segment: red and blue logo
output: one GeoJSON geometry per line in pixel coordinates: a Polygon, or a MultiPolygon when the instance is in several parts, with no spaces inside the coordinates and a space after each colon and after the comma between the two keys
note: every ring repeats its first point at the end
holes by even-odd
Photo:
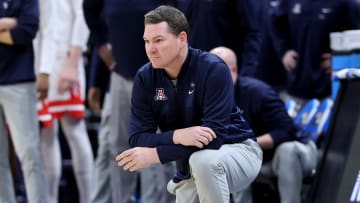
{"type": "Polygon", "coordinates": [[[168,99],[164,92],[164,88],[156,88],[156,95],[154,96],[154,100],[157,101],[163,101],[168,99]]]}

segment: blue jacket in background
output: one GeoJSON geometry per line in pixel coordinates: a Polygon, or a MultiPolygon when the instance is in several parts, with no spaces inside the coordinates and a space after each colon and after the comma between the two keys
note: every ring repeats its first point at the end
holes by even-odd
{"type": "Polygon", "coordinates": [[[164,163],[176,160],[178,173],[177,175],[178,179],[189,178],[188,163],[188,159],[191,154],[200,149],[195,147],[188,147],[173,143],[173,134],[174,130],[194,126],[203,126],[211,128],[216,134],[217,138],[204,148],[211,149],[218,149],[223,143],[233,143],[240,142],[248,138],[255,137],[252,131],[241,116],[239,108],[235,104],[234,100],[233,87],[229,69],[218,57],[196,49],[189,48],[189,52],[187,57],[177,78],[177,85],[174,85],[172,81],[163,69],[154,69],[149,62],[140,69],[135,78],[132,99],[130,130],[130,145],[133,147],[156,147],[161,163],[164,163]],[[161,133],[155,133],[159,127],[161,133]]]}
{"type": "Polygon", "coordinates": [[[85,0],[83,5],[86,21],[92,33],[92,38],[93,42],[97,47],[109,41],[112,46],[112,52],[116,62],[115,70],[114,71],[123,77],[133,79],[138,69],[148,61],[145,51],[143,38],[144,26],[144,15],[148,12],[163,4],[170,5],[176,5],[177,0],[155,0],[157,1],[141,0],[132,1],[126,0],[85,0]],[[103,22],[102,19],[106,19],[103,22]]]}
{"type": "MultiPolygon", "coordinates": [[[[296,140],[296,134],[298,130],[293,121],[289,116],[282,101],[274,90],[268,85],[263,82],[253,78],[247,77],[238,77],[238,78],[235,84],[235,99],[236,103],[242,111],[243,118],[248,122],[256,137],[269,133],[273,140],[275,147],[284,142],[296,140]]],[[[272,153],[263,153],[266,160],[268,155],[272,156],[272,153]]],[[[274,151],[273,149],[268,151],[274,151]]]]}
{"type": "Polygon", "coordinates": [[[325,53],[331,53],[329,35],[332,32],[340,31],[357,28],[359,25],[360,16],[357,16],[359,7],[355,0],[280,0],[277,8],[275,11],[273,21],[275,29],[273,34],[277,36],[275,44],[279,56],[283,57],[286,51],[290,49],[297,51],[299,55],[296,69],[292,72],[288,74],[287,92],[294,96],[300,97],[305,99],[316,98],[323,98],[329,96],[331,91],[330,74],[326,74],[324,70],[319,67],[322,60],[321,55],[325,53]]]}
{"type": "Polygon", "coordinates": [[[263,4],[260,17],[260,23],[261,27],[262,39],[260,47],[260,51],[259,62],[255,75],[255,77],[269,84],[272,88],[278,92],[285,90],[287,79],[287,73],[280,60],[281,56],[279,56],[275,49],[275,42],[272,29],[271,16],[274,15],[274,9],[280,0],[261,0],[263,4]]]}
{"type": "Polygon", "coordinates": [[[39,21],[39,6],[37,0],[14,0],[10,1],[6,1],[7,5],[2,1],[0,8],[0,18],[5,17],[13,17],[17,19],[18,23],[17,27],[16,27],[10,31],[14,44],[15,45],[8,45],[0,43],[0,85],[5,85],[33,81],[35,80],[34,67],[34,55],[32,42],[38,29],[39,21]]]}
{"type": "Polygon", "coordinates": [[[240,74],[244,75],[253,76],[257,67],[260,48],[261,34],[258,27],[259,3],[254,0],[184,0],[184,3],[181,8],[184,12],[189,22],[190,30],[189,43],[192,47],[207,51],[218,46],[225,46],[230,48],[235,51],[238,59],[238,65],[240,74]]]}

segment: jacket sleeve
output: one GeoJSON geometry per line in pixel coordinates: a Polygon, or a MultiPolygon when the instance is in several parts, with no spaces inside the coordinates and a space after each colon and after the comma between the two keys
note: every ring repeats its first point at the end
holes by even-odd
{"type": "Polygon", "coordinates": [[[90,38],[91,42],[96,46],[94,47],[98,47],[108,42],[108,31],[104,18],[104,0],[84,0],[83,5],[84,14],[86,22],[89,28],[91,33],[90,38]]]}
{"type": "Polygon", "coordinates": [[[59,33],[57,29],[57,21],[58,17],[57,15],[56,4],[57,0],[40,0],[40,27],[38,35],[38,40],[40,40],[39,45],[40,45],[39,50],[39,72],[44,73],[51,74],[51,69],[55,64],[57,49],[57,42],[59,39],[57,35],[59,33]]]}
{"type": "Polygon", "coordinates": [[[83,48],[83,50],[85,50],[89,35],[89,31],[87,26],[85,22],[82,5],[83,4],[83,0],[71,0],[72,8],[74,15],[74,20],[72,28],[72,32],[71,45],[75,46],[79,46],[83,48]]]}
{"type": "Polygon", "coordinates": [[[264,127],[270,130],[269,133],[272,138],[274,142],[275,146],[287,141],[295,140],[296,136],[297,129],[292,120],[289,116],[284,106],[284,104],[278,96],[276,92],[269,87],[266,87],[258,91],[262,98],[259,98],[261,106],[259,108],[261,112],[258,112],[260,117],[265,125],[264,127]]]}
{"type": "Polygon", "coordinates": [[[18,24],[15,28],[10,30],[11,36],[15,45],[17,44],[20,45],[26,45],[31,44],[37,32],[39,24],[39,5],[38,0],[24,0],[21,7],[20,8],[20,13],[17,17],[18,24]]]}
{"type": "Polygon", "coordinates": [[[91,87],[97,87],[101,89],[101,90],[108,89],[110,77],[110,72],[98,54],[97,50],[95,48],[92,52],[91,60],[89,68],[89,75],[88,86],[91,87]]]}

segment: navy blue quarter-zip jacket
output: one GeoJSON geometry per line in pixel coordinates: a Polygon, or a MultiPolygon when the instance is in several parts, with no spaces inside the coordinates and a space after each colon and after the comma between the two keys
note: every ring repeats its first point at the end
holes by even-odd
{"type": "Polygon", "coordinates": [[[299,55],[296,69],[288,74],[287,91],[291,94],[295,96],[307,99],[314,98],[322,98],[330,95],[331,86],[330,85],[330,74],[326,74],[324,70],[319,67],[322,60],[321,55],[325,53],[330,53],[330,45],[329,34],[332,32],[358,28],[360,16],[355,17],[358,13],[359,5],[353,0],[280,0],[279,7],[275,10],[273,22],[275,27],[274,34],[279,37],[274,39],[276,40],[276,49],[282,58],[286,51],[290,49],[297,51],[299,55]]]}
{"type": "Polygon", "coordinates": [[[258,64],[258,60],[260,49],[261,35],[258,24],[258,13],[260,9],[258,1],[254,0],[183,0],[182,8],[189,22],[190,29],[189,40],[189,45],[195,48],[207,51],[218,46],[225,46],[231,48],[236,53],[238,60],[239,73],[242,75],[254,76],[256,68],[258,64]]]}
{"type": "Polygon", "coordinates": [[[35,36],[38,29],[39,19],[39,6],[37,0],[12,0],[10,1],[0,0],[0,18],[7,17],[12,17],[17,19],[18,25],[14,29],[10,30],[10,33],[14,43],[14,45],[8,45],[0,43],[0,85],[4,85],[17,83],[33,81],[35,80],[34,67],[34,58],[32,41],[35,36]]]}
{"type": "MultiPolygon", "coordinates": [[[[250,126],[253,130],[256,137],[269,133],[274,142],[275,147],[284,142],[289,141],[296,140],[296,134],[298,130],[293,121],[289,116],[282,101],[274,90],[268,85],[256,79],[248,77],[238,77],[234,87],[235,89],[235,99],[236,103],[242,111],[242,114],[245,120],[248,121],[250,126]]],[[[264,159],[271,159],[273,152],[269,153],[264,153],[264,159]]],[[[270,152],[275,150],[269,150],[270,152]]]]}
{"type": "Polygon", "coordinates": [[[177,160],[178,177],[183,178],[188,177],[188,159],[191,153],[201,149],[194,147],[189,147],[173,143],[173,134],[174,130],[193,126],[205,126],[210,128],[216,133],[217,137],[204,148],[211,149],[218,149],[223,143],[233,143],[240,142],[248,138],[254,137],[253,133],[241,116],[239,108],[235,104],[233,97],[233,86],[229,70],[222,60],[215,56],[208,53],[195,49],[189,48],[188,55],[177,78],[177,85],[174,84],[163,69],[156,69],[152,68],[151,63],[144,65],[137,74],[134,83],[132,99],[130,131],[130,137],[129,142],[132,147],[156,147],[161,163],[177,160]],[[161,133],[157,134],[156,132],[159,127],[161,133]]]}

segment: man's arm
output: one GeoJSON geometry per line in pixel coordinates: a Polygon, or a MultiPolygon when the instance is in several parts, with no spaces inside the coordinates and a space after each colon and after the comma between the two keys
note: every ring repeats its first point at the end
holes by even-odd
{"type": "Polygon", "coordinates": [[[75,85],[78,85],[79,76],[78,69],[79,63],[82,56],[83,50],[85,50],[89,35],[89,31],[86,25],[83,13],[82,4],[82,0],[72,0],[70,5],[74,14],[74,19],[71,32],[71,45],[68,51],[68,57],[64,68],[61,74],[58,85],[58,92],[62,93],[68,90],[75,85]]]}
{"type": "Polygon", "coordinates": [[[4,18],[0,18],[0,30],[9,30],[15,28],[17,25],[17,19],[13,17],[2,17],[4,18]]]}
{"type": "Polygon", "coordinates": [[[37,38],[38,42],[38,67],[38,74],[36,80],[36,88],[39,93],[39,99],[45,99],[47,96],[49,85],[49,76],[54,65],[56,60],[57,47],[57,43],[59,39],[59,31],[57,30],[59,17],[56,10],[57,6],[56,3],[59,1],[55,0],[40,0],[40,27],[37,38]]]}
{"type": "Polygon", "coordinates": [[[28,0],[22,2],[22,6],[19,9],[19,15],[16,17],[17,21],[17,26],[5,32],[2,37],[6,38],[5,39],[5,42],[9,43],[9,42],[14,45],[28,45],[33,43],[33,40],[37,32],[39,24],[39,5],[37,0],[28,0]],[[11,42],[11,41],[9,41],[11,37],[12,43],[11,42]],[[6,32],[10,32],[9,36],[9,33],[6,32]]]}
{"type": "Polygon", "coordinates": [[[110,71],[113,69],[116,63],[112,55],[111,47],[109,43],[108,35],[108,31],[106,23],[104,19],[104,0],[84,0],[83,5],[84,14],[86,22],[91,32],[90,39],[98,51],[100,56],[110,71]]]}
{"type": "Polygon", "coordinates": [[[261,120],[265,128],[270,130],[266,133],[257,137],[258,142],[263,149],[270,149],[284,142],[288,141],[295,140],[295,136],[297,129],[294,124],[293,121],[288,114],[285,108],[284,104],[275,91],[271,87],[264,85],[260,88],[264,87],[256,95],[262,95],[261,98],[257,98],[261,102],[260,112],[257,112],[258,115],[253,115],[253,117],[256,116],[261,120]]]}

